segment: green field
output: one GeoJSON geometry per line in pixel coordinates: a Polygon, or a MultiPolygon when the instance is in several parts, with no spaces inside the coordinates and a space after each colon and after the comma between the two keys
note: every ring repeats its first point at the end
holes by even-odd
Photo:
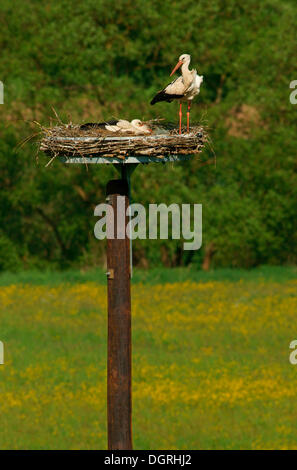
{"type": "MultiPolygon", "coordinates": [[[[217,271],[205,274],[187,270],[158,270],[151,272],[136,272],[132,289],[133,301],[133,428],[135,449],[297,449],[296,420],[297,367],[289,363],[289,343],[296,338],[297,284],[296,268],[260,268],[255,271],[217,271]]],[[[0,449],[106,449],[106,291],[103,274],[98,272],[81,273],[72,271],[67,273],[24,273],[20,275],[1,275],[0,339],[5,345],[5,364],[0,366],[1,425],[0,449]]]]}

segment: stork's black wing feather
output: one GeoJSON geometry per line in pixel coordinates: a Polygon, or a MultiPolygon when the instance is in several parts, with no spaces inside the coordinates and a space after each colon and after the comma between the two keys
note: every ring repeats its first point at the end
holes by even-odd
{"type": "Polygon", "coordinates": [[[112,120],[108,121],[99,123],[86,123],[80,126],[80,129],[85,130],[95,128],[105,128],[106,125],[116,125],[118,122],[118,120],[112,120]]]}
{"type": "Polygon", "coordinates": [[[183,95],[171,94],[166,93],[164,89],[155,95],[155,96],[150,103],[152,105],[153,105],[158,102],[164,101],[168,102],[172,102],[175,99],[179,99],[183,98],[183,95]]]}
{"type": "Polygon", "coordinates": [[[166,89],[167,89],[169,85],[173,85],[178,79],[180,77],[177,77],[177,78],[167,85],[161,91],[157,93],[150,103],[152,105],[153,105],[158,102],[164,101],[169,102],[171,102],[175,99],[179,99],[183,98],[183,95],[172,94],[166,93],[166,89]]]}

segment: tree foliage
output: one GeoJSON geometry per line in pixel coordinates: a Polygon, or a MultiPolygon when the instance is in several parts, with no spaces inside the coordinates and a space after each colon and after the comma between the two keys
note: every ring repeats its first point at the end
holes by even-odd
{"type": "MultiPolygon", "coordinates": [[[[105,184],[116,173],[110,168],[64,167],[57,162],[48,168],[44,168],[45,159],[40,155],[37,163],[34,158],[36,144],[27,144],[17,149],[17,143],[34,131],[31,123],[34,119],[46,125],[54,107],[64,121],[80,122],[114,117],[147,119],[160,116],[172,121],[178,117],[175,104],[161,103],[151,108],[149,101],[156,91],[168,83],[170,70],[181,53],[191,53],[193,66],[205,77],[201,93],[192,108],[192,120],[208,126],[217,164],[202,166],[199,160],[173,165],[151,165],[136,171],[133,177],[133,199],[143,203],[203,203],[203,248],[198,252],[185,253],[177,241],[138,241],[134,243],[135,260],[138,265],[145,266],[163,263],[169,266],[192,263],[200,267],[208,245],[214,244],[213,266],[253,266],[264,263],[273,264],[296,263],[297,255],[296,214],[296,118],[297,108],[289,102],[291,80],[296,79],[296,2],[271,0],[240,2],[233,0],[202,0],[195,2],[188,0],[87,0],[83,2],[43,0],[2,0],[0,23],[0,79],[5,85],[5,104],[0,106],[0,151],[1,185],[0,206],[2,225],[0,240],[0,270],[21,265],[43,267],[49,265],[57,267],[100,264],[104,262],[104,244],[93,239],[94,206],[103,201],[105,184]]],[[[202,157],[205,162],[214,157],[210,146],[202,157]]]]}

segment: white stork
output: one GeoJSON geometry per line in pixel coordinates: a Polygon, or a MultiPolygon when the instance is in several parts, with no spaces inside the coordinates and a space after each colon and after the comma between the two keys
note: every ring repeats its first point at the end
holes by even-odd
{"type": "Polygon", "coordinates": [[[187,132],[189,132],[189,122],[191,103],[195,96],[199,94],[201,85],[203,81],[203,76],[199,76],[195,69],[189,71],[189,65],[192,57],[188,54],[182,54],[170,75],[171,76],[181,67],[182,75],[173,81],[157,94],[151,101],[151,105],[163,101],[170,102],[174,100],[179,100],[180,104],[179,113],[179,132],[181,135],[182,109],[182,102],[188,101],[187,122],[187,132]]]}
{"type": "Polygon", "coordinates": [[[127,133],[131,133],[135,135],[150,134],[152,133],[152,129],[151,129],[144,123],[138,119],[134,119],[130,122],[126,120],[116,120],[108,121],[100,123],[87,123],[80,126],[80,129],[84,129],[86,130],[92,128],[103,128],[111,132],[127,133]]]}

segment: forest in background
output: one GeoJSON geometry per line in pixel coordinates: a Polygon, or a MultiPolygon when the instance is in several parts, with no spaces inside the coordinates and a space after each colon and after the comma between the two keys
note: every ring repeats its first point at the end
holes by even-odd
{"type": "Polygon", "coordinates": [[[85,166],[66,167],[57,162],[45,169],[47,158],[41,153],[36,160],[37,139],[19,147],[21,141],[39,129],[32,121],[47,125],[54,116],[53,107],[63,122],[79,123],[113,118],[144,119],[160,117],[177,122],[177,103],[162,103],[151,107],[149,103],[156,92],[170,81],[169,74],[181,53],[191,53],[192,65],[205,77],[199,97],[193,102],[191,120],[207,127],[212,143],[200,157],[185,163],[147,166],[136,170],[133,176],[133,200],[142,203],[203,203],[203,245],[200,251],[183,252],[181,240],[135,240],[134,245],[134,262],[139,267],[192,265],[200,268],[208,259],[211,267],[251,267],[264,264],[297,264],[297,210],[296,107],[290,103],[290,82],[297,79],[296,60],[296,1],[249,0],[241,4],[234,0],[171,1],[167,0],[88,0],[78,3],[74,1],[1,0],[0,33],[0,80],[4,83],[5,101],[0,107],[0,214],[2,222],[0,232],[0,270],[90,267],[104,265],[105,243],[94,239],[94,207],[105,199],[105,184],[117,174],[113,168],[92,166],[86,170],[85,166]]]}

